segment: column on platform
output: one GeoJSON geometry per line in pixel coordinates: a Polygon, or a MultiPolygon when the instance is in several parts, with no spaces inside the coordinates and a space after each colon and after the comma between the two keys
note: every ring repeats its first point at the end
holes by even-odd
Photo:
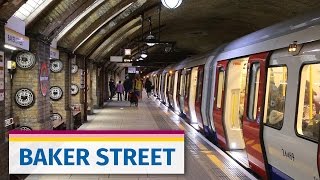
{"type": "Polygon", "coordinates": [[[93,109],[99,108],[97,107],[99,106],[98,99],[98,75],[100,70],[98,66],[99,65],[94,64],[92,65],[91,78],[91,104],[93,109]]]}
{"type": "Polygon", "coordinates": [[[84,122],[84,88],[84,61],[84,57],[79,55],[74,55],[74,56],[71,61],[71,83],[70,87],[71,99],[71,104],[72,114],[74,118],[74,129],[76,129],[81,126],[84,122]]]}
{"type": "Polygon", "coordinates": [[[97,67],[97,79],[96,77],[97,84],[97,88],[96,92],[97,96],[97,101],[98,107],[103,107],[105,92],[106,91],[108,90],[108,85],[104,83],[106,78],[105,75],[105,69],[104,65],[100,64],[98,64],[97,67]]]}
{"type": "Polygon", "coordinates": [[[88,114],[93,114],[93,110],[96,108],[98,108],[97,93],[97,65],[93,63],[92,64],[92,60],[88,65],[88,78],[87,82],[88,86],[88,114]]]}
{"type": "Polygon", "coordinates": [[[64,129],[71,129],[71,120],[70,97],[70,83],[71,79],[70,72],[70,65],[69,56],[67,52],[60,51],[60,59],[51,59],[50,70],[51,70],[50,79],[50,85],[51,83],[50,92],[50,97],[53,111],[52,112],[52,118],[53,128],[61,130],[64,129]]]}

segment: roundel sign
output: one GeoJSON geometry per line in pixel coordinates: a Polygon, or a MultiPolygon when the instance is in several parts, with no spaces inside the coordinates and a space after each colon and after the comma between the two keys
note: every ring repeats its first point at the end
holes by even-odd
{"type": "Polygon", "coordinates": [[[43,96],[46,96],[47,93],[49,88],[50,83],[49,82],[49,70],[47,62],[41,62],[40,69],[40,76],[39,74],[40,86],[41,92],[43,96]]]}

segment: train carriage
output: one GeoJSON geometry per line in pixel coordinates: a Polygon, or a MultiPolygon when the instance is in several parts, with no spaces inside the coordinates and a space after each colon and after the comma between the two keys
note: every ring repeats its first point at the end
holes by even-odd
{"type": "Polygon", "coordinates": [[[176,111],[184,113],[188,118],[187,122],[195,127],[195,123],[207,135],[213,136],[214,142],[240,163],[251,169],[262,178],[280,179],[319,179],[320,160],[319,147],[320,94],[320,13],[315,13],[277,24],[245,36],[221,47],[211,53],[201,56],[188,58],[172,68],[167,73],[166,81],[163,81],[162,95],[167,92],[167,97],[163,96],[176,111]]]}

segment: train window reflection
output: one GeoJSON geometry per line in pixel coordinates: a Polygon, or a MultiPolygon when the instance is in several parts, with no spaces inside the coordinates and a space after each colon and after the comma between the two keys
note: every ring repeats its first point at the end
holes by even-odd
{"type": "Polygon", "coordinates": [[[216,106],[217,108],[221,108],[222,100],[222,94],[224,90],[224,81],[225,77],[224,76],[224,72],[223,68],[220,68],[219,70],[218,81],[218,85],[217,98],[217,102],[216,106]]]}
{"type": "Polygon", "coordinates": [[[319,80],[320,74],[320,64],[313,64],[311,65],[305,65],[301,72],[300,86],[299,103],[298,109],[297,130],[298,134],[309,139],[313,140],[318,141],[319,132],[320,112],[320,78],[319,80]]]}
{"type": "Polygon", "coordinates": [[[248,106],[248,116],[250,120],[255,120],[256,118],[257,113],[258,95],[259,90],[260,74],[260,63],[254,63],[251,65],[250,74],[250,78],[249,83],[250,81],[249,90],[249,94],[248,99],[249,97],[248,106]]]}
{"type": "Polygon", "coordinates": [[[282,125],[283,125],[285,106],[286,89],[287,85],[287,67],[283,66],[285,67],[274,67],[268,68],[267,86],[266,93],[265,107],[264,116],[264,122],[268,125],[277,129],[281,129],[282,125]]]}

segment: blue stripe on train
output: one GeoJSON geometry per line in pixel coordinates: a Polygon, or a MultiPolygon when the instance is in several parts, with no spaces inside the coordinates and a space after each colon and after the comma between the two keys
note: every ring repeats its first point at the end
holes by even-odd
{"type": "Polygon", "coordinates": [[[270,176],[271,179],[274,180],[292,180],[294,179],[290,177],[286,174],[282,172],[278,169],[269,164],[270,176]]]}

